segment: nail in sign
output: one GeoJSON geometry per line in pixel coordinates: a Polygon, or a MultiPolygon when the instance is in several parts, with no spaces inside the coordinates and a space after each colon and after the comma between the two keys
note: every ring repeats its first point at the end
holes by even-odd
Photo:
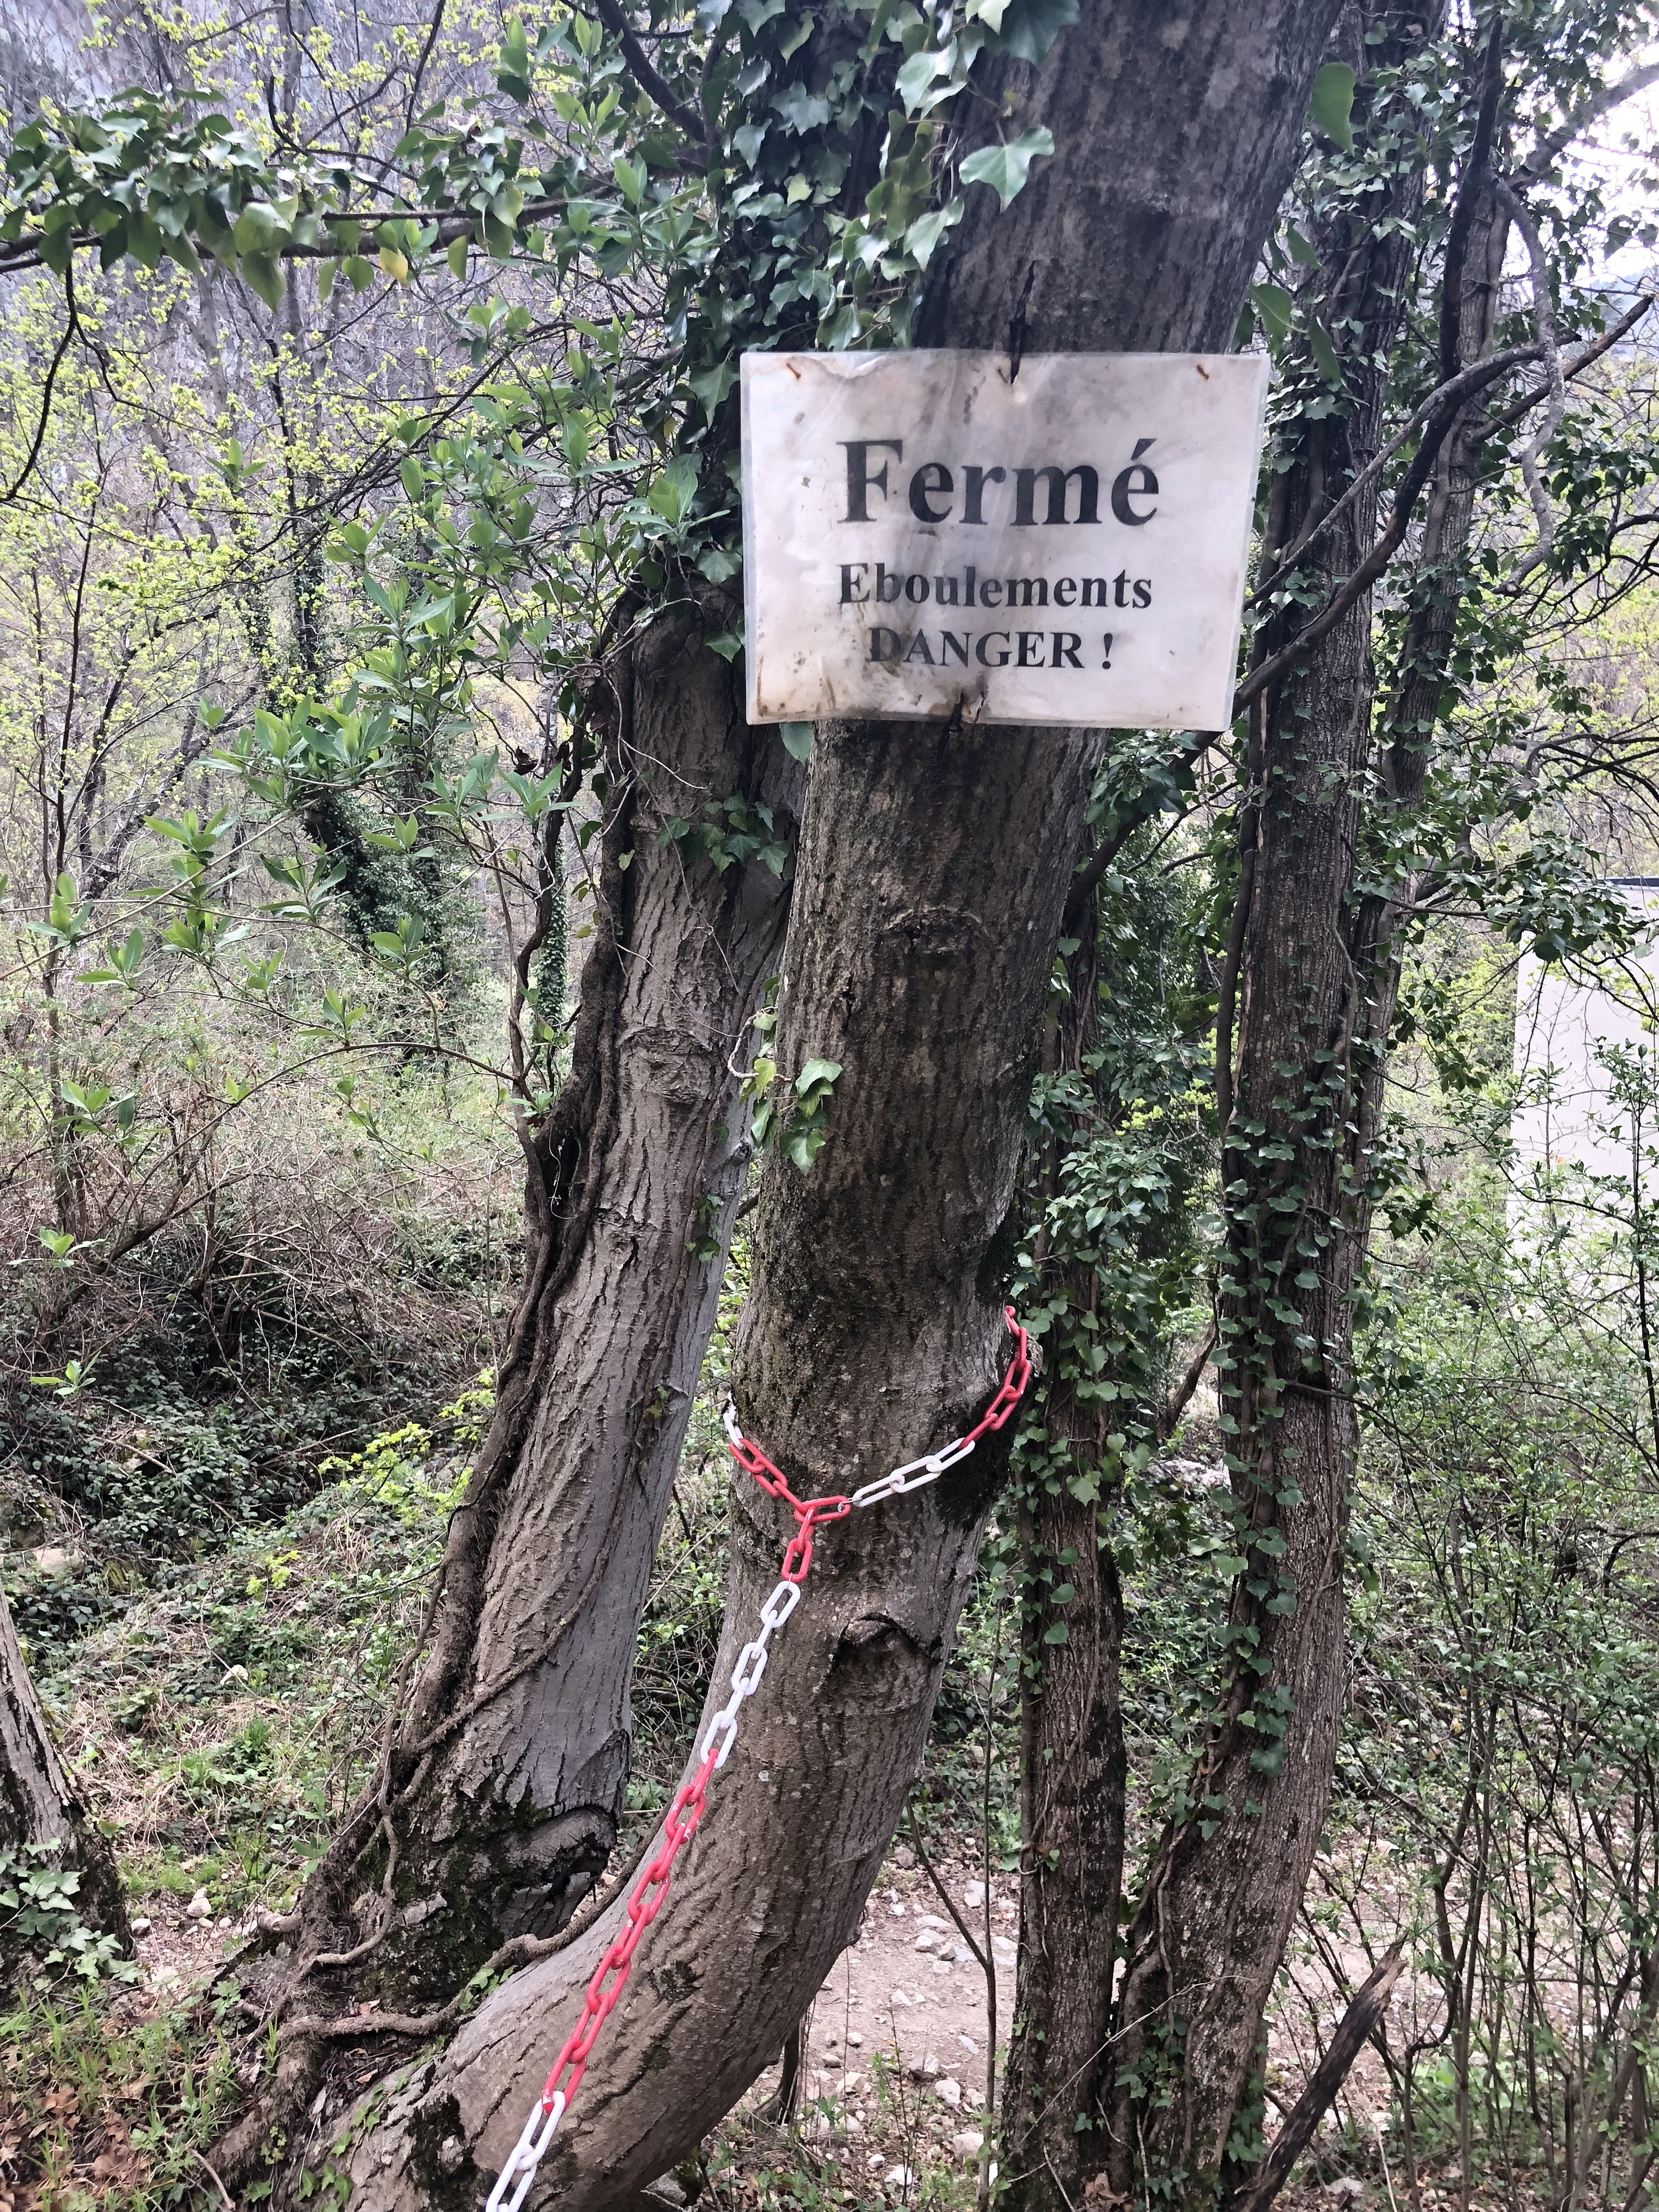
{"type": "Polygon", "coordinates": [[[1222,729],[1230,717],[1267,369],[1263,357],[1165,355],[1028,355],[1013,374],[1006,355],[915,350],[872,354],[746,354],[742,361],[745,633],[749,717],[757,723],[848,715],[1036,724],[1222,729]]]}

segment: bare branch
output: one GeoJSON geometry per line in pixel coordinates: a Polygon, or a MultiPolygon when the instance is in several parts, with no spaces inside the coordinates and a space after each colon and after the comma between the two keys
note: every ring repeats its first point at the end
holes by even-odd
{"type": "Polygon", "coordinates": [[[1568,144],[1606,113],[1659,79],[1659,61],[1638,67],[1617,83],[1594,93],[1566,118],[1557,130],[1540,140],[1509,180],[1521,189],[1540,181],[1568,144]]]}
{"type": "Polygon", "coordinates": [[[1531,551],[1515,566],[1507,581],[1510,589],[1547,559],[1554,542],[1555,519],[1540,469],[1540,458],[1565,414],[1566,400],[1559,336],[1552,295],[1550,266],[1539,229],[1529,210],[1509,185],[1499,180],[1493,186],[1498,201],[1523,239],[1528,252],[1534,311],[1546,370],[1548,397],[1542,419],[1517,459],[1538,525],[1538,541],[1531,551]]]}

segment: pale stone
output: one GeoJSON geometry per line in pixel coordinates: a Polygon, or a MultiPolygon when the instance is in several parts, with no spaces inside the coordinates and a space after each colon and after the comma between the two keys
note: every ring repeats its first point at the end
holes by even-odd
{"type": "Polygon", "coordinates": [[[960,2106],[963,2094],[961,2085],[953,2078],[947,2076],[939,2080],[935,2085],[935,2093],[941,2101],[952,2110],[960,2106]]]}
{"type": "Polygon", "coordinates": [[[212,1918],[212,1907],[205,1888],[198,1888],[185,1908],[185,1917],[198,1922],[212,1918]]]}
{"type": "Polygon", "coordinates": [[[848,2046],[855,2049],[862,2047],[865,2039],[861,2032],[849,2031],[847,2037],[848,2046]]]}
{"type": "Polygon", "coordinates": [[[941,2071],[939,2062],[936,2055],[929,2050],[920,2059],[911,2062],[908,2069],[912,2077],[919,2081],[930,2081],[938,2076],[941,2071]]]}
{"type": "Polygon", "coordinates": [[[974,1881],[966,1885],[963,1893],[965,1905],[970,1908],[983,1907],[986,1897],[986,1889],[983,1881],[974,1881]]]}
{"type": "Polygon", "coordinates": [[[931,1929],[924,1928],[915,1940],[915,1948],[921,1953],[932,1953],[936,1949],[938,1943],[937,1935],[931,1929]]]}
{"type": "Polygon", "coordinates": [[[980,2131],[971,2129],[963,2129],[952,2137],[952,2148],[964,2160],[976,2159],[983,2147],[984,2136],[980,2131]]]}
{"type": "Polygon", "coordinates": [[[131,1931],[135,1937],[142,1937],[150,1933],[152,1923],[148,1917],[140,1917],[131,1920],[131,1931]]]}
{"type": "Polygon", "coordinates": [[[902,2163],[896,2163],[887,2169],[884,2178],[887,2186],[900,2189],[909,2189],[915,2185],[916,2176],[914,2171],[902,2163]]]}
{"type": "Polygon", "coordinates": [[[1231,707],[1267,369],[1265,356],[1026,356],[1015,369],[1004,354],[902,349],[886,353],[747,354],[742,362],[746,665],[750,720],[763,722],[848,714],[1006,723],[1225,729],[1231,707]]]}

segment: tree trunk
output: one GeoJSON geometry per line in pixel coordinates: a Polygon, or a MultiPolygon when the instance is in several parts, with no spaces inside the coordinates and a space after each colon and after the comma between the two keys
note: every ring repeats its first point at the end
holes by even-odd
{"type": "MultiPolygon", "coordinates": [[[[130,1951],[132,1939],[114,1856],[76,1799],[52,1741],[43,1712],[27,1674],[3,1592],[0,1589],[0,1851],[31,1844],[53,1846],[50,1863],[79,1871],[76,1908],[86,1923],[114,1936],[130,1951]]],[[[0,1953],[0,1990],[15,1960],[0,1953]]]]}
{"type": "MultiPolygon", "coordinates": [[[[736,1383],[744,1424],[805,1490],[863,1478],[948,1437],[985,1401],[1006,1347],[998,1302],[1006,1215],[1054,936],[1100,740],[1087,733],[851,724],[820,732],[802,841],[779,1064],[823,1055],[842,1061],[825,1148],[806,1179],[773,1164],[764,1192],[736,1383]]],[[[768,2062],[848,1939],[921,1757],[933,1697],[1003,1454],[988,1447],[952,1479],[824,1534],[807,1599],[781,1637],[702,1830],[545,2167],[538,2202],[553,2187],[581,2205],[617,2199],[683,2156],[768,2062]]],[[[1012,71],[1016,124],[1049,123],[1058,151],[1006,218],[971,210],[927,328],[935,342],[999,343],[1024,298],[1025,344],[1037,347],[1221,347],[1230,337],[1254,258],[1292,166],[1310,85],[1336,0],[1285,0],[1246,10],[1214,0],[1172,25],[1163,9],[1092,7],[1040,72],[1012,71]]],[[[469,2202],[505,2157],[623,1911],[618,1903],[573,1945],[491,1994],[445,2052],[406,2070],[348,2151],[355,2209],[469,2202]]],[[[788,1522],[761,1494],[738,1498],[720,1683],[775,1577],[788,1522]]]]}
{"type": "MultiPolygon", "coordinates": [[[[1048,1250],[1038,1237],[1039,1289],[1043,1302],[1060,1301],[1043,1341],[1045,1368],[1016,1476],[1021,1564],[1020,1674],[1021,1883],[1017,1996],[1002,2100],[1000,2171],[1017,2212],[1077,2204],[1085,2183],[1083,2137],[1098,2106],[1101,2070],[1109,2060],[1112,1972],[1125,1848],[1127,1765],[1119,1687],[1124,1617],[1115,1561],[1102,1532],[1109,1433],[1121,1409],[1102,1399],[1090,1332],[1066,1333],[1071,1316],[1095,1316],[1101,1287],[1095,1267],[1048,1250]],[[1065,1640],[1048,1640],[1058,1622],[1065,1640]]],[[[1086,1081],[1085,1056],[1097,1040],[1099,899],[1092,893],[1069,906],[1062,927],[1077,948],[1066,959],[1066,989],[1049,1030],[1048,1071],[1086,1081]]],[[[1037,1212],[1062,1193],[1067,1153],[1088,1139],[1082,1129],[1050,1139],[1034,1160],[1037,1212]]]]}
{"type": "MultiPolygon", "coordinates": [[[[696,818],[704,795],[768,802],[787,838],[805,778],[772,732],[747,726],[735,674],[702,640],[732,619],[728,603],[706,588],[619,654],[606,754],[611,790],[597,872],[594,947],[583,969],[568,1083],[532,1145],[526,1188],[526,1283],[498,1375],[496,1410],[449,1535],[432,1644],[383,1764],[311,1879],[264,1977],[279,2012],[316,2021],[374,1999],[389,2010],[448,2001],[489,1959],[535,1957],[602,1871],[613,1848],[629,1763],[629,1697],[635,1638],[708,1334],[747,1160],[731,1069],[763,980],[781,956],[789,884],[758,865],[716,869],[658,834],[669,816],[696,818]]],[[[289,2043],[276,2079],[221,2146],[225,2166],[236,2172],[314,2079],[322,2049],[304,2035],[289,2043]]]]}
{"type": "MultiPolygon", "coordinates": [[[[1256,2056],[1261,2025],[1322,1829],[1343,1695],[1343,1553],[1357,1441],[1349,1376],[1353,1291],[1369,1230],[1370,1145],[1358,1135],[1358,1102],[1381,1055],[1349,952],[1360,805],[1371,758],[1370,606],[1364,596],[1257,705],[1252,720],[1235,923],[1240,1012],[1235,1071],[1224,975],[1217,1049],[1226,1214],[1217,1366],[1229,1433],[1235,1545],[1243,1562],[1231,1603],[1217,1719],[1177,1815],[1162,1838],[1129,1931],[1108,2118],[1109,2169],[1115,2194],[1199,2209],[1212,2205],[1256,2056]]],[[[1362,143],[1399,147],[1395,173],[1316,228],[1328,321],[1345,344],[1346,410],[1295,422],[1280,452],[1264,568],[1320,519],[1379,448],[1387,377],[1423,185],[1420,142],[1387,111],[1359,121],[1362,143]]],[[[1376,536],[1375,491],[1353,501],[1303,565],[1313,606],[1352,573],[1376,536]]],[[[1376,17],[1389,44],[1355,56],[1387,64],[1419,42],[1394,8],[1376,17]]],[[[1263,659],[1290,641],[1307,611],[1298,607],[1268,629],[1263,659]]]]}

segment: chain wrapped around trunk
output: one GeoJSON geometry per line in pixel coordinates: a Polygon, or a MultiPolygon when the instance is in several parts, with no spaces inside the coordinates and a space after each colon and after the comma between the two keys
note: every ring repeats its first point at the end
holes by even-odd
{"type": "Polygon", "coordinates": [[[851,1494],[801,1500],[793,1494],[784,1474],[757,1445],[743,1436],[729,1398],[722,1409],[723,1425],[732,1457],[768,1493],[789,1506],[798,1527],[783,1555],[780,1579],[760,1608],[761,1632],[742,1649],[730,1679],[730,1697],[704,1732],[698,1765],[672,1802],[659,1850],[640,1875],[626,1909],[626,1924],[605,1954],[588,1985],[582,2011],[487,2199],[486,2212],[519,2212],[542,2159],[579,2087],[604,2022],[623,1995],[639,1942],[665,1902],[674,1861],[702,1821],[708,1784],[733,1747],[741,1705],[758,1688],[767,1664],[770,1638],[796,1609],[812,1559],[814,1531],[850,1513],[928,1485],[969,1455],[984,1437],[1004,1427],[1024,1394],[1032,1371],[1028,1334],[1009,1306],[1004,1315],[1017,1340],[1015,1353],[998,1390],[974,1429],[938,1449],[896,1468],[851,1494]]]}

